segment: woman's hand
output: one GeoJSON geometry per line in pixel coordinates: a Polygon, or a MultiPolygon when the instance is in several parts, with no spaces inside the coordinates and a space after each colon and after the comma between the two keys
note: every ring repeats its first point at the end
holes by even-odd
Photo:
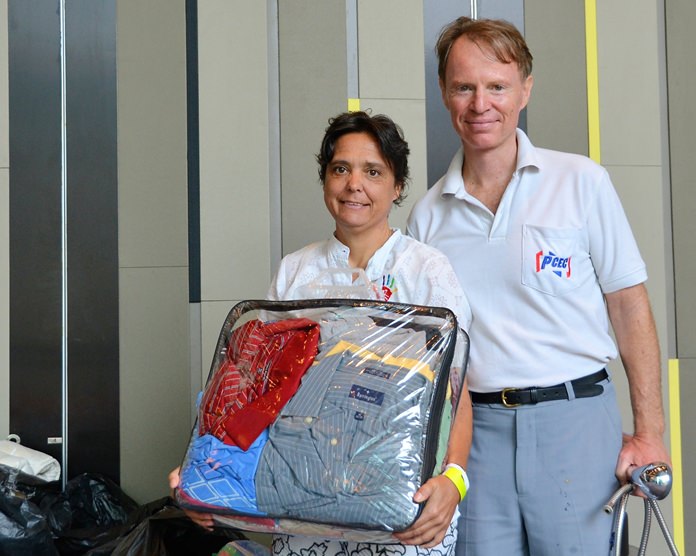
{"type": "MultiPolygon", "coordinates": [[[[193,511],[188,509],[182,508],[184,512],[192,521],[206,530],[211,531],[214,526],[214,522],[212,514],[193,511]]],[[[171,495],[174,499],[174,490],[179,486],[180,480],[180,467],[177,467],[170,472],[168,476],[169,487],[172,490],[171,495]]]]}
{"type": "Polygon", "coordinates": [[[442,542],[446,534],[457,506],[460,501],[460,495],[458,489],[450,479],[442,475],[430,479],[414,494],[414,503],[427,502],[421,514],[414,524],[404,531],[393,534],[401,543],[411,545],[419,545],[425,548],[431,548],[442,542]]]}

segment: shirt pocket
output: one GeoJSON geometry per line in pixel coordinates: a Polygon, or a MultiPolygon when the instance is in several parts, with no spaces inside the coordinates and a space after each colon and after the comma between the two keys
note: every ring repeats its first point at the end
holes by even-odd
{"type": "Polygon", "coordinates": [[[522,251],[522,284],[528,287],[549,295],[562,296],[576,289],[580,284],[578,271],[583,263],[583,258],[579,252],[580,236],[580,230],[572,228],[555,228],[527,225],[523,226],[522,251]]]}

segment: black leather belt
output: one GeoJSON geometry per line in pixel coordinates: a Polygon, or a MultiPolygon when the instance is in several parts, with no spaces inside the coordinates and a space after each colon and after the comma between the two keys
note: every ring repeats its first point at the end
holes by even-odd
{"type": "MultiPolygon", "coordinates": [[[[568,399],[568,392],[564,383],[548,387],[533,387],[521,389],[513,388],[506,388],[500,391],[485,393],[470,392],[472,403],[495,404],[501,404],[507,407],[516,407],[520,405],[532,404],[547,401],[568,399]]],[[[584,398],[598,396],[603,392],[603,386],[597,383],[609,377],[606,369],[597,372],[571,381],[576,398],[584,398]]]]}

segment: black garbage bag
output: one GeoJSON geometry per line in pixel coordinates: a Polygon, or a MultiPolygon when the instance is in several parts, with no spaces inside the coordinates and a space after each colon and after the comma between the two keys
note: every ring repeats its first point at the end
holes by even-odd
{"type": "Polygon", "coordinates": [[[0,465],[0,556],[16,556],[25,555],[48,556],[57,556],[58,553],[52,542],[52,534],[48,519],[36,503],[41,501],[42,496],[58,486],[28,475],[8,466],[0,465]]]}
{"type": "Polygon", "coordinates": [[[63,493],[59,496],[50,500],[45,499],[41,507],[49,517],[55,539],[55,545],[62,556],[80,555],[93,548],[104,544],[122,535],[123,531],[133,527],[132,517],[140,506],[127,495],[122,490],[114,481],[102,475],[91,473],[84,473],[69,481],[63,493]]]}
{"type": "Polygon", "coordinates": [[[192,522],[169,496],[139,506],[111,480],[99,474],[85,473],[71,480],[62,492],[59,481],[48,482],[0,464],[0,556],[75,556],[87,554],[91,556],[197,556],[210,556],[230,541],[246,539],[243,534],[231,529],[208,532],[192,522]]]}
{"type": "Polygon", "coordinates": [[[134,526],[121,537],[87,552],[86,556],[209,556],[216,553],[230,541],[247,539],[241,532],[231,529],[216,529],[211,532],[203,529],[190,520],[171,498],[167,497],[143,506],[133,517],[134,526]]]}

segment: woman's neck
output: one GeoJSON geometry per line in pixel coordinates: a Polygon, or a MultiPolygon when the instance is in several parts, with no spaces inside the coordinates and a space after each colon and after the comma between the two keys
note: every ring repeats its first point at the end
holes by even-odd
{"type": "Polygon", "coordinates": [[[377,250],[383,246],[392,234],[393,231],[388,224],[386,226],[360,233],[351,233],[337,228],[334,235],[340,241],[349,248],[349,265],[353,268],[359,268],[366,269],[369,262],[377,250]]]}

